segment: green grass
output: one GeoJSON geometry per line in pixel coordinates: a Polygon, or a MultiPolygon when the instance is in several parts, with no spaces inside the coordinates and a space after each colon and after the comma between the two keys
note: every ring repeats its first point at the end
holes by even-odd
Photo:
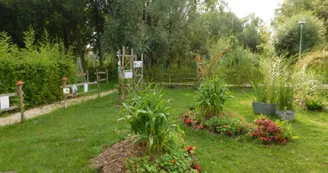
{"type": "MultiPolygon", "coordinates": [[[[196,152],[202,168],[209,173],[220,172],[327,172],[328,166],[328,113],[308,112],[297,109],[295,121],[292,123],[295,134],[301,137],[285,146],[267,146],[251,141],[245,137],[238,141],[231,138],[208,133],[204,131],[194,130],[187,128],[183,125],[181,125],[185,131],[185,141],[197,147],[196,152]]],[[[248,122],[252,122],[255,117],[252,111],[251,103],[253,98],[248,89],[233,89],[233,95],[237,98],[227,101],[225,112],[236,112],[244,117],[248,122]]],[[[177,115],[187,112],[187,108],[194,105],[195,101],[195,90],[189,89],[176,89],[174,90],[166,90],[168,98],[172,98],[172,105],[175,109],[177,115]]]]}
{"type": "Polygon", "coordinates": [[[103,148],[120,140],[127,134],[127,124],[123,122],[121,123],[116,122],[120,115],[120,106],[115,106],[118,97],[117,93],[102,98],[93,100],[77,105],[55,111],[47,115],[41,116],[31,120],[27,120],[24,124],[17,124],[0,128],[0,172],[8,171],[25,172],[92,172],[96,172],[89,165],[91,158],[101,152],[103,148]],[[117,134],[115,129],[120,129],[123,128],[120,134],[117,134]]]}
{"type": "MultiPolygon", "coordinates": [[[[100,153],[106,147],[120,140],[129,133],[128,124],[124,122],[117,123],[116,120],[121,116],[120,107],[116,105],[118,97],[116,93],[111,95],[90,101],[64,109],[60,109],[49,114],[27,121],[23,124],[17,124],[0,128],[0,172],[8,171],[25,172],[97,172],[90,165],[90,159],[100,153]],[[119,135],[116,129],[121,129],[119,135]]],[[[197,146],[196,151],[202,169],[210,173],[223,172],[326,172],[328,163],[328,113],[308,112],[298,109],[296,115],[296,120],[292,123],[294,131],[301,138],[285,146],[266,146],[249,140],[245,137],[240,140],[235,140],[227,137],[210,134],[205,131],[193,130],[181,125],[185,132],[185,142],[197,146]]],[[[177,119],[180,114],[187,112],[189,108],[195,104],[195,89],[187,88],[178,88],[174,89],[165,89],[167,99],[172,99],[171,104],[173,110],[172,118],[177,119]]],[[[247,121],[252,122],[254,118],[251,107],[252,93],[247,89],[234,89],[233,94],[236,98],[228,101],[225,111],[236,112],[244,117],[247,121]]]]}

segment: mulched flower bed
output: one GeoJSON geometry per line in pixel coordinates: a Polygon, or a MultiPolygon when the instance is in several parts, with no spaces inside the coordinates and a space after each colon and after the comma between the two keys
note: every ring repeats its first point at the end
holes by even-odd
{"type": "Polygon", "coordinates": [[[130,138],[117,143],[105,150],[104,152],[93,159],[93,167],[95,167],[99,172],[106,173],[125,173],[126,171],[125,167],[126,163],[126,160],[132,157],[138,157],[143,155],[145,151],[145,147],[138,145],[134,145],[135,143],[134,142],[135,138],[130,138]]]}

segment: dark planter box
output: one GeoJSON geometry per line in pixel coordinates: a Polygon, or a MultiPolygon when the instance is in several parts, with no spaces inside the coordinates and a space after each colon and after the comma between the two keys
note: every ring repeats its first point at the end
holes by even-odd
{"type": "Polygon", "coordinates": [[[293,121],[295,116],[295,111],[289,110],[284,111],[286,110],[277,110],[277,113],[279,117],[280,118],[284,120],[286,120],[293,121]]]}
{"type": "Polygon", "coordinates": [[[252,105],[254,113],[257,114],[270,115],[272,116],[276,114],[276,106],[275,104],[271,104],[263,103],[253,102],[252,105]]]}

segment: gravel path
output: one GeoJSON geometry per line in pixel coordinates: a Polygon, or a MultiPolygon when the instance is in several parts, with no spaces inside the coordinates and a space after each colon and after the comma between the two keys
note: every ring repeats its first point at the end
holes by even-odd
{"type": "MultiPolygon", "coordinates": [[[[64,106],[64,101],[60,101],[49,105],[46,105],[38,107],[28,110],[24,112],[25,118],[25,119],[29,119],[45,114],[49,113],[64,106]]],[[[13,113],[9,115],[6,117],[0,118],[0,126],[3,126],[15,123],[20,122],[20,112],[16,112],[18,113],[13,113]]],[[[78,97],[69,99],[67,101],[67,106],[77,104],[88,100],[97,98],[98,94],[94,94],[94,95],[78,97]]],[[[117,91],[117,90],[114,89],[109,91],[103,92],[100,95],[101,97],[104,96],[111,94],[117,91]]]]}

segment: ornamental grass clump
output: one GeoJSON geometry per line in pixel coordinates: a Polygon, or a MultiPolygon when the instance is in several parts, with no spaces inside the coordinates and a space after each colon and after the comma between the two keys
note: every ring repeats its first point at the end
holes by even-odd
{"type": "Polygon", "coordinates": [[[176,124],[170,124],[168,118],[169,114],[168,110],[170,109],[166,106],[168,101],[163,98],[163,92],[155,86],[150,85],[142,90],[134,92],[127,101],[123,103],[124,111],[127,115],[119,120],[126,120],[130,124],[132,132],[137,136],[137,140],[142,143],[146,144],[147,152],[148,154],[157,153],[162,153],[171,149],[174,142],[172,142],[171,133],[172,130],[179,130],[176,124]]]}
{"type": "Polygon", "coordinates": [[[227,99],[232,98],[232,97],[225,83],[220,78],[216,77],[208,79],[206,81],[201,84],[199,89],[197,93],[197,105],[204,116],[207,119],[216,115],[223,113],[224,103],[225,103],[227,99]]]}

